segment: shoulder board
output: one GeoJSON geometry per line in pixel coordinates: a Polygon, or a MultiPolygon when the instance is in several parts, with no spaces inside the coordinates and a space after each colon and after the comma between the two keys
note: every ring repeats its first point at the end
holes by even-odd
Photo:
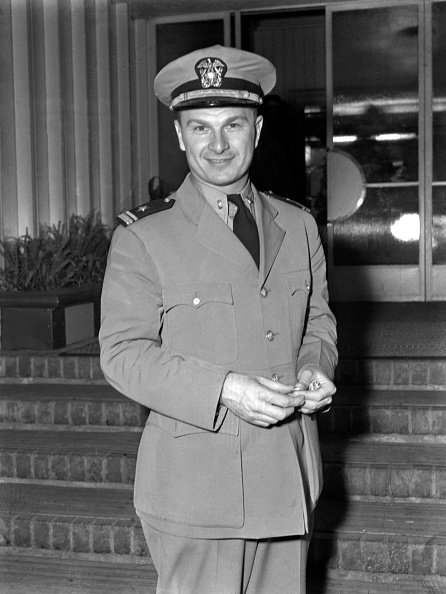
{"type": "Polygon", "coordinates": [[[280,196],[276,194],[271,191],[264,191],[266,192],[261,192],[268,196],[276,199],[299,208],[304,211],[307,212],[311,213],[311,210],[307,207],[296,201],[290,199],[286,197],[280,196]]]}
{"type": "Polygon", "coordinates": [[[129,210],[124,211],[117,216],[118,223],[124,226],[128,226],[133,223],[149,215],[169,209],[174,205],[175,199],[168,197],[164,199],[153,200],[129,210]]]}

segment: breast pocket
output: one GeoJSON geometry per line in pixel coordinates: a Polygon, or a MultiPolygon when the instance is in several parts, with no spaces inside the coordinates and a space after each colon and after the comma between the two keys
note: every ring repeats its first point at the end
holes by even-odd
{"type": "Polygon", "coordinates": [[[165,320],[164,325],[163,340],[167,340],[169,351],[175,354],[191,355],[216,364],[223,364],[232,362],[238,357],[236,325],[232,288],[230,284],[221,283],[195,286],[174,286],[166,288],[163,295],[165,320]]]}
{"type": "Polygon", "coordinates": [[[292,344],[295,349],[299,349],[301,344],[302,336],[304,330],[308,304],[309,297],[311,290],[311,279],[309,271],[306,270],[302,271],[295,271],[284,274],[287,294],[287,298],[289,309],[290,328],[292,340],[292,344]]]}

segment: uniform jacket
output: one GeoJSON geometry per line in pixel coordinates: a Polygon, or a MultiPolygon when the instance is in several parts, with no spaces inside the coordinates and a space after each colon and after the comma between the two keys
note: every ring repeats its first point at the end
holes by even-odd
{"type": "Polygon", "coordinates": [[[177,191],[173,208],[147,216],[125,228],[119,227],[114,234],[102,294],[101,363],[105,378],[120,392],[151,409],[139,448],[135,485],[135,506],[155,527],[176,534],[209,538],[231,537],[258,538],[304,533],[308,528],[308,512],[314,507],[321,490],[321,463],[315,417],[297,413],[277,426],[266,429],[247,424],[218,403],[225,377],[231,371],[274,378],[287,385],[295,382],[298,369],[306,363],[318,364],[332,378],[337,360],[334,317],[329,309],[324,254],[313,217],[297,207],[254,190],[261,251],[260,271],[242,244],[187,179],[177,191]]]}

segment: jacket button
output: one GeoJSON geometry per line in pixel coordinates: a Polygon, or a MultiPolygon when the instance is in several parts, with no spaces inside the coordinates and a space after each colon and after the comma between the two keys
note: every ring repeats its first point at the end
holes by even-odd
{"type": "Polygon", "coordinates": [[[262,288],[260,292],[261,296],[264,298],[266,298],[268,294],[268,290],[266,288],[262,288]]]}
{"type": "Polygon", "coordinates": [[[198,306],[200,303],[200,299],[199,297],[195,297],[193,300],[193,305],[198,306]]]}
{"type": "Polygon", "coordinates": [[[272,376],[272,380],[275,382],[279,381],[279,377],[278,374],[274,373],[272,376]]]}
{"type": "Polygon", "coordinates": [[[267,330],[266,337],[268,341],[273,341],[274,339],[274,334],[270,329],[268,332],[267,330]]]}

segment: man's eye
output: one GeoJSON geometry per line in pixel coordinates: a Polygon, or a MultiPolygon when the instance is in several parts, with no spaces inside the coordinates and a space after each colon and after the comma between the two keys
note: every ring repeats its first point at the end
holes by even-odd
{"type": "Polygon", "coordinates": [[[197,125],[194,127],[194,131],[199,132],[204,132],[207,128],[205,126],[201,125],[197,125]]]}
{"type": "Polygon", "coordinates": [[[231,122],[228,126],[229,129],[236,129],[240,127],[240,124],[237,122],[231,122]]]}

